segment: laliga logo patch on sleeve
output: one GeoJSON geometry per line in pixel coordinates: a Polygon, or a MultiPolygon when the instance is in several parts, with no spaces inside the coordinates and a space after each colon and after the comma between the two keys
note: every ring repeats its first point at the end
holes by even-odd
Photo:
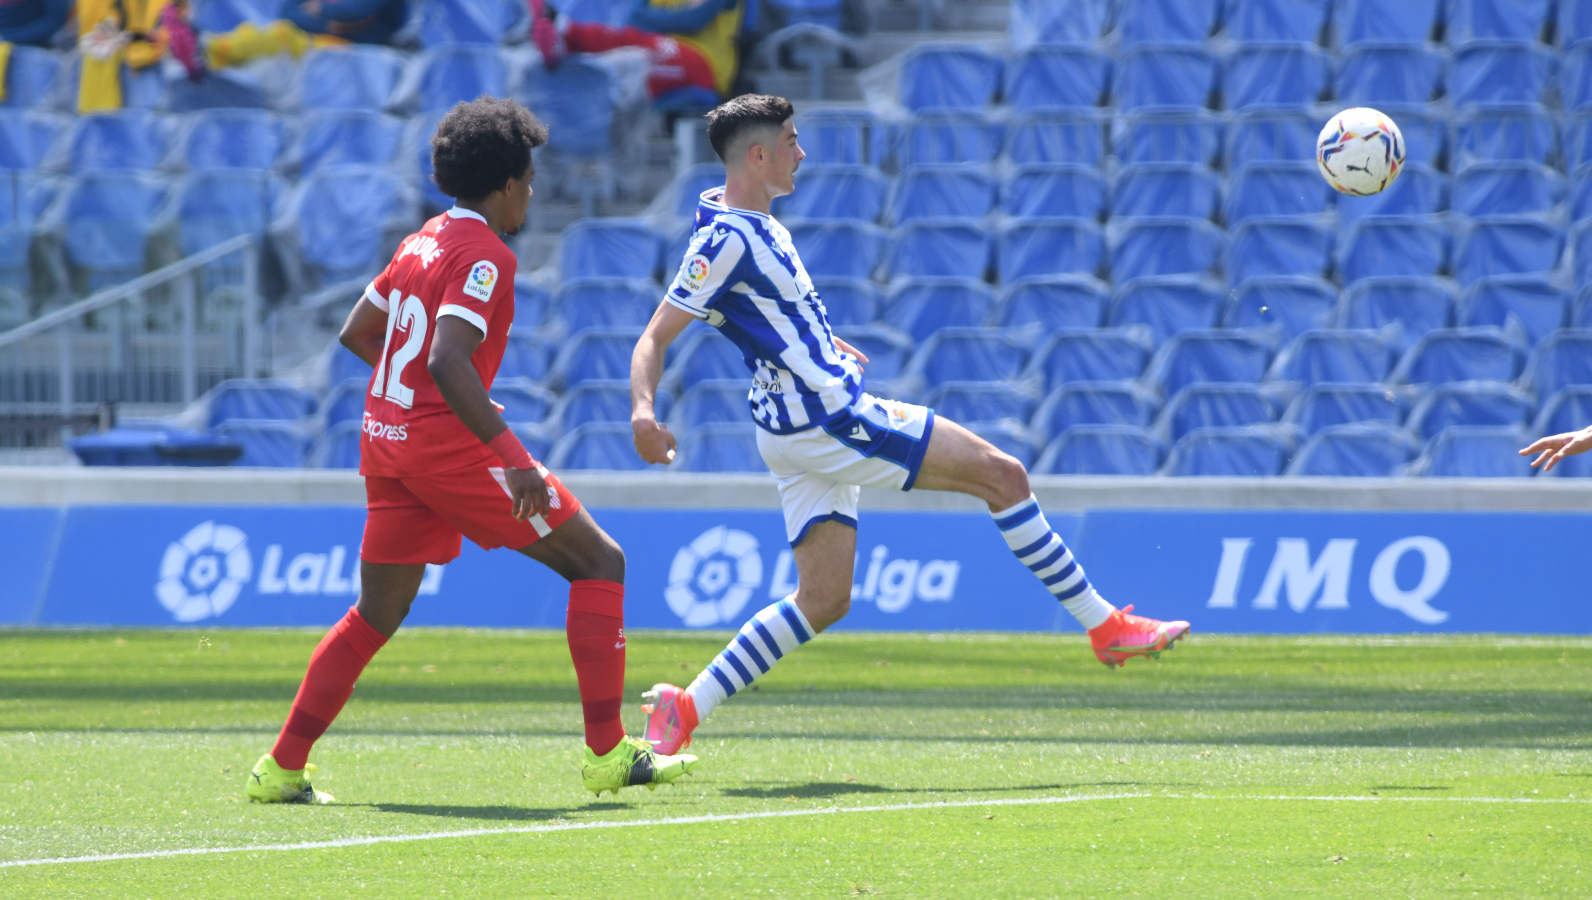
{"type": "Polygon", "coordinates": [[[687,259],[682,268],[680,278],[683,285],[692,291],[700,290],[704,285],[708,277],[710,266],[708,258],[700,253],[687,259]]]}
{"type": "Polygon", "coordinates": [[[498,270],[495,264],[488,260],[480,260],[471,267],[463,288],[465,294],[485,302],[490,301],[494,287],[498,279],[498,270]]]}

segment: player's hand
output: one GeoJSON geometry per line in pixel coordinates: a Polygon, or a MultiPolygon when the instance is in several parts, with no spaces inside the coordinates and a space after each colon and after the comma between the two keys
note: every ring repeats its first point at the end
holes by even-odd
{"type": "Polygon", "coordinates": [[[512,515],[517,519],[525,520],[534,515],[544,515],[550,504],[549,488],[544,477],[535,469],[522,469],[506,468],[504,472],[504,482],[512,501],[512,515]]]}
{"type": "Polygon", "coordinates": [[[836,349],[843,353],[849,354],[855,357],[863,366],[869,362],[869,358],[847,342],[838,337],[834,337],[833,340],[836,349]]]}
{"type": "Polygon", "coordinates": [[[668,428],[651,417],[632,419],[634,445],[640,457],[649,464],[671,464],[675,457],[677,444],[675,438],[668,428]]]}
{"type": "Polygon", "coordinates": [[[1592,425],[1579,431],[1562,433],[1541,438],[1519,451],[1522,456],[1537,455],[1531,463],[1531,467],[1540,467],[1545,472],[1550,470],[1563,458],[1583,453],[1592,448],[1592,425]]]}

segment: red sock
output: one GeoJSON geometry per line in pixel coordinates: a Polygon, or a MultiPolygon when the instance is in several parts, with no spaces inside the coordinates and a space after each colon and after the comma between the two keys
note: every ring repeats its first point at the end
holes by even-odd
{"type": "Polygon", "coordinates": [[[387,639],[372,628],[353,607],[323,638],[314,651],[289,715],[272,750],[272,755],[278,765],[287,770],[303,769],[312,745],[327,729],[346,703],[362,670],[387,639]]]}
{"type": "Polygon", "coordinates": [[[595,754],[602,755],[613,749],[625,736],[621,720],[625,665],[625,641],[623,633],[623,584],[602,580],[578,580],[572,582],[566,621],[566,635],[577,678],[583,709],[586,743],[595,754]]]}

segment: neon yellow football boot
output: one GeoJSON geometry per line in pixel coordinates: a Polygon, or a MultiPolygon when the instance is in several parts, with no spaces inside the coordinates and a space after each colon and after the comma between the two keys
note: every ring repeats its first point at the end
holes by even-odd
{"type": "Polygon", "coordinates": [[[647,741],[627,736],[607,754],[599,757],[588,747],[584,748],[582,775],[584,786],[599,796],[606,790],[616,794],[621,787],[644,785],[650,790],[660,784],[671,783],[690,771],[698,764],[698,757],[690,754],[668,755],[657,753],[647,741]]]}
{"type": "Polygon", "coordinates": [[[335,799],[330,793],[314,789],[307,777],[317,768],[309,763],[301,770],[285,770],[278,765],[269,753],[260,758],[254,767],[246,783],[245,795],[253,802],[276,803],[297,803],[323,805],[334,803],[335,799]]]}

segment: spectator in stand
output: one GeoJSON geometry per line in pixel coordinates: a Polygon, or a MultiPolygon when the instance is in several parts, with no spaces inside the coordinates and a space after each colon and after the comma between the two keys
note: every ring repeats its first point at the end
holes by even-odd
{"type": "Polygon", "coordinates": [[[532,13],[532,39],[541,51],[548,69],[555,67],[566,53],[596,53],[624,47],[641,47],[652,52],[652,66],[648,79],[649,94],[654,98],[684,88],[704,88],[720,96],[728,95],[739,64],[736,40],[745,14],[741,0],[637,0],[625,27],[570,21],[567,16],[558,15],[542,0],[529,0],[532,13]]]}
{"type": "Polygon", "coordinates": [[[405,23],[409,14],[409,0],[285,0],[281,7],[280,18],[263,27],[247,22],[228,32],[210,36],[206,39],[206,56],[209,67],[216,68],[238,65],[263,56],[285,53],[297,57],[314,46],[335,46],[347,43],[388,44],[405,23]]]}
{"type": "Polygon", "coordinates": [[[77,0],[78,45],[83,57],[80,71],[78,111],[84,113],[115,109],[122,107],[121,69],[123,64],[135,70],[157,64],[168,52],[184,66],[190,78],[197,80],[202,77],[204,68],[199,56],[196,36],[189,21],[188,3],[183,0],[77,0]]]}
{"type": "Polygon", "coordinates": [[[64,27],[73,10],[74,0],[0,0],[0,39],[7,43],[43,47],[51,47],[52,40],[64,27]]]}

